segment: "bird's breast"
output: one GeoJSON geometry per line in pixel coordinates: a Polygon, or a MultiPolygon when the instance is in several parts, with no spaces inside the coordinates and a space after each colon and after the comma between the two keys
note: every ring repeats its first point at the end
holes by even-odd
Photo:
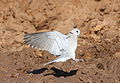
{"type": "Polygon", "coordinates": [[[77,37],[71,37],[68,39],[68,43],[69,49],[70,51],[74,51],[74,53],[77,47],[77,37]]]}

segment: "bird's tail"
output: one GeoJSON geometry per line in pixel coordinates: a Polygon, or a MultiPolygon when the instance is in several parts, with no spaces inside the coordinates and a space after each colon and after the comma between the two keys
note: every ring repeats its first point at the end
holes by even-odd
{"type": "Polygon", "coordinates": [[[45,65],[43,66],[48,65],[55,62],[64,62],[69,59],[69,58],[62,56],[60,56],[55,59],[49,62],[44,64],[45,65]]]}
{"type": "Polygon", "coordinates": [[[61,60],[60,61],[61,57],[60,55],[59,57],[58,57],[55,59],[49,62],[44,64],[44,66],[48,65],[55,62],[60,62],[61,60]]]}
{"type": "Polygon", "coordinates": [[[47,63],[46,63],[42,66],[50,65],[48,64],[54,63],[54,59],[53,61],[51,61],[47,63]]]}

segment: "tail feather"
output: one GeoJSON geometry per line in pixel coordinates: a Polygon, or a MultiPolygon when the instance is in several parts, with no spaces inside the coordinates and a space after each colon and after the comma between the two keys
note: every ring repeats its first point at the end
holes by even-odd
{"type": "Polygon", "coordinates": [[[59,56],[59,57],[49,62],[44,64],[45,65],[43,66],[48,65],[55,62],[64,62],[70,58],[68,58],[59,56]]]}
{"type": "Polygon", "coordinates": [[[44,64],[44,66],[48,65],[55,62],[53,61],[55,60],[51,61],[47,63],[44,64]]]}

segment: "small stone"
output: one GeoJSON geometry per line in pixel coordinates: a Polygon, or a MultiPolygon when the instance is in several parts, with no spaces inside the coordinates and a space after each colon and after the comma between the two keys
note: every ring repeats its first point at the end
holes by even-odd
{"type": "Polygon", "coordinates": [[[101,70],[102,68],[104,71],[104,65],[102,63],[98,63],[96,66],[97,68],[101,70]]]}

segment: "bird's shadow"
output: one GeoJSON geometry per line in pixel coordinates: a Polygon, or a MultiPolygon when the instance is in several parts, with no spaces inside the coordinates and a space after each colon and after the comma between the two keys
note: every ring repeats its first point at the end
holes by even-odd
{"type": "Polygon", "coordinates": [[[53,72],[52,73],[48,73],[43,76],[45,76],[52,75],[56,77],[67,77],[75,75],[77,73],[78,69],[74,70],[69,71],[71,72],[64,71],[60,69],[53,67],[49,69],[47,68],[43,68],[31,71],[27,72],[27,73],[31,74],[29,73],[36,74],[40,74],[47,70],[52,70],[53,72]]]}
{"type": "Polygon", "coordinates": [[[49,69],[47,68],[43,68],[39,69],[26,72],[29,74],[40,74],[49,69]]]}

